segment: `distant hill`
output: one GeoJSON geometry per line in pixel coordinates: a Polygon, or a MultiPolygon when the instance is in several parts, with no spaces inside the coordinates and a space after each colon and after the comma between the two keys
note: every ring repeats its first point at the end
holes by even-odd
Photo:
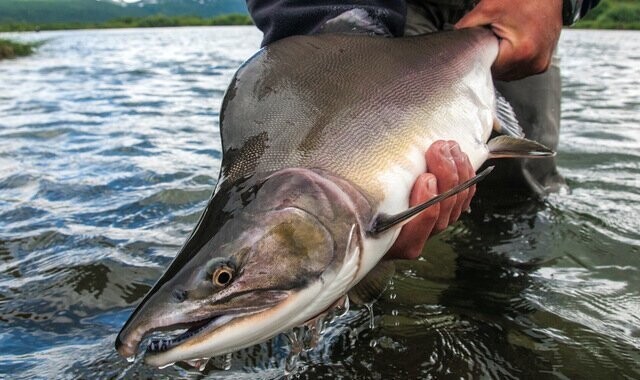
{"type": "MultiPolygon", "coordinates": [[[[226,14],[248,15],[245,0],[82,0],[0,0],[0,31],[17,30],[29,30],[47,23],[49,28],[61,28],[68,26],[80,27],[82,25],[89,27],[96,27],[100,24],[114,20],[149,18],[149,16],[162,15],[172,18],[186,16],[196,16],[202,19],[207,19],[226,14]]],[[[574,27],[580,28],[640,29],[640,0],[601,0],[600,4],[574,27]]],[[[207,24],[201,20],[194,20],[193,25],[207,24]]],[[[189,19],[182,19],[179,24],[189,24],[189,19]]],[[[245,17],[240,23],[249,20],[245,17]]],[[[152,23],[159,20],[151,19],[152,23]]]]}
{"type": "Polygon", "coordinates": [[[0,0],[0,23],[4,24],[13,23],[43,24],[60,23],[99,23],[117,18],[132,17],[142,17],[159,14],[170,16],[178,16],[187,15],[208,18],[222,14],[235,13],[247,14],[247,8],[244,0],[157,0],[134,2],[134,0],[123,1],[101,0],[0,0]]]}

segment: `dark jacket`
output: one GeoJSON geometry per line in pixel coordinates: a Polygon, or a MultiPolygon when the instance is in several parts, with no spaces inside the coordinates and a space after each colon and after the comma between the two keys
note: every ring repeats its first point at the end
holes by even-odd
{"type": "MultiPolygon", "coordinates": [[[[406,0],[314,0],[247,0],[248,9],[256,26],[264,33],[263,46],[287,36],[296,35],[312,34],[327,21],[350,9],[359,8],[366,10],[372,18],[379,21],[393,36],[403,36],[406,14],[406,0]]],[[[598,0],[564,0],[563,19],[565,24],[571,24],[584,15],[600,1],[598,0]]]]}

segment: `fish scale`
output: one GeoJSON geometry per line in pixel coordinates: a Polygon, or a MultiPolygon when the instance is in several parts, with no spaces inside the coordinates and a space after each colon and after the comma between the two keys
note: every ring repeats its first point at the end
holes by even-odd
{"type": "MultiPolygon", "coordinates": [[[[466,91],[479,89],[478,97],[491,100],[493,96],[489,67],[497,52],[497,41],[490,30],[474,29],[468,31],[402,39],[374,38],[356,35],[328,35],[292,37],[265,48],[240,69],[232,85],[234,89],[225,101],[224,115],[221,130],[224,150],[236,149],[259,132],[267,131],[269,143],[263,154],[249,157],[253,170],[236,171],[225,180],[230,180],[289,167],[315,167],[327,170],[351,181],[372,194],[372,199],[380,200],[386,185],[378,181],[379,173],[388,170],[405,157],[404,151],[423,150],[437,139],[460,139],[464,151],[473,156],[476,168],[486,157],[487,152],[484,143],[492,128],[493,118],[480,125],[473,116],[480,106],[493,115],[493,104],[461,104],[465,107],[442,119],[440,109],[445,112],[467,97],[466,91]],[[481,143],[463,137],[470,132],[475,136],[483,136],[481,143]],[[473,79],[478,83],[464,83],[473,79]],[[432,51],[443,52],[433,56],[432,51]]],[[[420,172],[425,167],[416,167],[411,171],[420,172]]],[[[410,167],[412,163],[406,160],[404,166],[410,167]]],[[[228,164],[223,158],[223,167],[228,164]]]]}
{"type": "MultiPolygon", "coordinates": [[[[263,49],[246,62],[235,75],[224,98],[220,119],[223,150],[222,168],[217,186],[195,229],[167,270],[141,302],[118,335],[115,346],[123,357],[134,355],[143,338],[157,330],[172,330],[188,327],[187,333],[170,340],[152,340],[144,361],[157,366],[226,354],[263,341],[317,317],[352,290],[362,300],[386,282],[379,278],[390,272],[377,265],[396,239],[402,225],[435,203],[468,188],[488,174],[491,168],[422,204],[409,208],[409,193],[418,176],[426,170],[424,153],[435,140],[456,140],[477,169],[489,156],[546,156],[552,152],[534,142],[502,136],[486,142],[498,116],[490,68],[499,48],[496,37],[489,30],[480,28],[399,39],[357,35],[328,34],[287,38],[263,49]],[[359,283],[370,271],[372,279],[359,283]],[[215,276],[225,273],[224,282],[215,276]]],[[[499,108],[503,112],[511,110],[507,105],[499,108]]]]}

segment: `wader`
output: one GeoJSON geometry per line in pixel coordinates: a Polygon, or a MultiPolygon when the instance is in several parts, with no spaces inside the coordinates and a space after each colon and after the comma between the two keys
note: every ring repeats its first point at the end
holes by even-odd
{"type": "MultiPolygon", "coordinates": [[[[540,142],[553,150],[557,150],[560,124],[561,81],[558,57],[554,56],[550,68],[544,73],[520,80],[508,82],[496,81],[496,88],[513,106],[518,120],[523,129],[527,138],[540,142]]],[[[557,171],[555,158],[545,158],[541,159],[501,159],[493,173],[478,186],[482,188],[509,187],[511,191],[520,191],[525,192],[530,189],[539,196],[568,189],[564,180],[557,171]]],[[[405,36],[425,34],[442,30],[453,29],[453,25],[472,7],[469,0],[415,0],[407,2],[407,15],[405,29],[405,36]]]]}

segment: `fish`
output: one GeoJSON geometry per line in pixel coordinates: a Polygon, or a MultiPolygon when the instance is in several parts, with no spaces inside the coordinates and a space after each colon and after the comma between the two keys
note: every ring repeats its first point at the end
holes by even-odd
{"type": "Polygon", "coordinates": [[[115,348],[122,357],[134,358],[142,341],[154,332],[187,329],[171,338],[150,340],[143,360],[149,365],[161,367],[230,353],[265,341],[317,317],[351,291],[358,289],[392,246],[402,226],[426,208],[478,182],[489,170],[421,205],[409,208],[409,195],[416,178],[427,169],[423,152],[436,140],[456,140],[476,170],[489,158],[510,157],[549,157],[555,152],[523,137],[509,104],[495,92],[490,68],[498,53],[498,38],[486,28],[473,28],[412,37],[394,38],[356,34],[329,33],[285,38],[261,49],[237,70],[223,99],[220,117],[223,156],[217,185],[196,226],[170,265],[131,315],[116,338],[115,348]],[[489,141],[493,130],[503,133],[489,141]]]}

